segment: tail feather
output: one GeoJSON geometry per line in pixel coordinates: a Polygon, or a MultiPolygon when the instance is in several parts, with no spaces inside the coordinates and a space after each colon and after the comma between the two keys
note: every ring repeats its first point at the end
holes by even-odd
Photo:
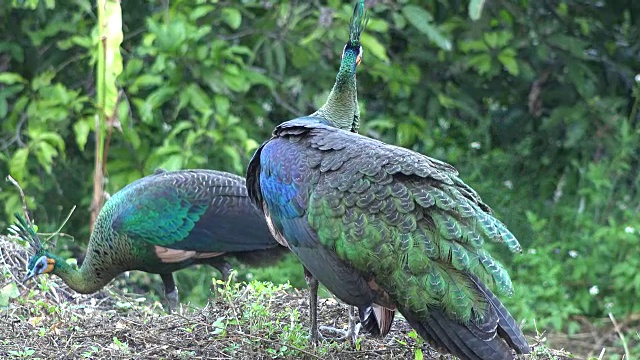
{"type": "Polygon", "coordinates": [[[491,340],[487,341],[479,338],[471,331],[466,326],[448,318],[440,310],[432,310],[427,321],[420,321],[410,313],[400,310],[412,327],[426,340],[438,350],[444,352],[450,353],[462,359],[469,360],[513,360],[514,357],[511,350],[504,341],[499,338],[494,336],[491,340]]]}
{"type": "Polygon", "coordinates": [[[525,354],[530,352],[529,346],[521,330],[512,316],[496,296],[475,276],[471,274],[471,279],[476,285],[478,289],[484,296],[496,313],[498,317],[498,324],[497,333],[502,338],[519,354],[525,354]]]}
{"type": "Polygon", "coordinates": [[[438,350],[450,353],[462,359],[475,360],[514,360],[512,349],[519,354],[525,354],[531,351],[522,332],[514,319],[496,296],[474,275],[469,275],[476,288],[488,305],[487,312],[478,318],[474,317],[466,323],[455,320],[444,314],[441,309],[431,309],[427,319],[405,309],[400,310],[412,327],[426,340],[438,350]]]}
{"type": "Polygon", "coordinates": [[[385,337],[390,331],[396,311],[374,304],[370,306],[360,307],[359,310],[360,321],[363,329],[373,336],[378,337],[385,337]]]}

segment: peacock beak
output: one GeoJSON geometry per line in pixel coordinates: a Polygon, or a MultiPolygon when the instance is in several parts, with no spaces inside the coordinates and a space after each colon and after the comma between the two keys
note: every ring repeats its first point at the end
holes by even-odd
{"type": "Polygon", "coordinates": [[[24,283],[35,276],[36,275],[34,271],[29,270],[25,276],[22,280],[22,283],[24,283]]]}

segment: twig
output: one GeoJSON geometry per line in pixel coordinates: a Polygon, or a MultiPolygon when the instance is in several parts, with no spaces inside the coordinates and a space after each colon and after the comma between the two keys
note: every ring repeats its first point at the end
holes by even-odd
{"type": "Polygon", "coordinates": [[[271,94],[277,104],[281,106],[293,114],[294,116],[299,117],[304,115],[304,114],[282,99],[278,93],[274,90],[271,90],[271,94]]]}
{"type": "Polygon", "coordinates": [[[47,240],[56,235],[60,237],[67,238],[68,238],[73,241],[75,238],[74,236],[66,233],[60,232],[38,232],[39,235],[48,236],[47,240]]]}
{"type": "Polygon", "coordinates": [[[26,121],[27,120],[27,116],[26,112],[21,115],[20,121],[17,123],[16,128],[16,132],[15,139],[20,147],[25,147],[26,145],[22,140],[20,136],[21,129],[23,125],[26,121]]]}
{"type": "Polygon", "coordinates": [[[606,349],[607,348],[602,348],[601,352],[598,358],[598,360],[602,360],[604,356],[606,349]]]}
{"type": "Polygon", "coordinates": [[[24,214],[28,223],[31,223],[27,210],[27,205],[25,195],[21,187],[17,181],[10,175],[8,175],[6,179],[6,180],[10,182],[17,187],[20,193],[22,201],[24,214]]]}
{"type": "Polygon", "coordinates": [[[614,326],[614,328],[616,332],[620,338],[622,342],[625,353],[625,357],[623,358],[630,359],[631,359],[629,350],[628,345],[625,338],[612,313],[611,312],[608,314],[610,319],[614,326]]]}
{"type": "Polygon", "coordinates": [[[51,234],[45,241],[51,240],[50,239],[54,236],[60,234],[60,231],[68,221],[71,216],[76,208],[76,206],[74,205],[65,219],[58,229],[51,234]]]}

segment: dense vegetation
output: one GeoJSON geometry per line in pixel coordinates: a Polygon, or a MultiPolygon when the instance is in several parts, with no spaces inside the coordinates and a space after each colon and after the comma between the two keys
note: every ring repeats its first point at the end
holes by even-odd
{"type": "MultiPolygon", "coordinates": [[[[640,311],[640,193],[640,75],[636,74],[640,48],[640,2],[487,0],[479,20],[471,20],[467,1],[397,1],[367,1],[373,15],[362,40],[366,55],[358,73],[363,133],[452,163],[518,237],[526,250],[523,255],[501,257],[509,266],[516,289],[515,297],[505,300],[515,317],[526,321],[529,332],[534,326],[572,332],[580,329],[578,318],[625,317],[640,311]]],[[[95,4],[78,1],[65,2],[26,0],[0,5],[0,175],[11,174],[25,188],[28,204],[43,232],[57,229],[73,205],[79,206],[62,231],[80,241],[58,240],[58,249],[69,256],[78,256],[88,239],[93,188],[95,144],[107,143],[104,185],[109,194],[158,168],[212,168],[242,174],[251,154],[277,123],[314,110],[324,101],[336,73],[353,4],[331,0],[326,2],[268,1],[122,1],[122,73],[117,77],[118,103],[100,103],[96,70],[101,58],[95,4]],[[116,111],[97,118],[104,130],[96,142],[96,114],[110,106],[116,111]]],[[[189,299],[201,302],[207,294],[210,270],[185,272],[178,279],[183,297],[192,289],[189,299]]],[[[5,228],[21,205],[19,194],[9,183],[0,182],[0,228],[5,228]]],[[[255,277],[304,286],[299,266],[292,260],[266,272],[252,272],[255,277]]]]}

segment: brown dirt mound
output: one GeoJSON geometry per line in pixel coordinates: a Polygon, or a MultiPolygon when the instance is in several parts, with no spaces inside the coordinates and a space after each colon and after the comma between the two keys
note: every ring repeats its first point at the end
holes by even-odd
{"type": "MultiPolygon", "coordinates": [[[[264,359],[272,358],[341,359],[415,359],[417,351],[422,353],[424,359],[451,359],[447,356],[440,356],[412,334],[410,327],[400,317],[395,321],[391,333],[382,340],[360,334],[358,350],[347,341],[327,340],[317,348],[310,347],[306,338],[308,303],[307,294],[287,287],[258,283],[221,286],[207,306],[199,309],[184,305],[178,313],[166,315],[159,303],[151,303],[139,295],[126,295],[110,286],[92,295],[83,295],[73,292],[56,277],[43,277],[26,285],[18,282],[24,275],[28,254],[21,246],[0,235],[0,262],[3,268],[3,276],[0,280],[0,358],[76,359],[80,358],[139,359],[264,359]]],[[[324,299],[320,301],[319,324],[346,329],[348,316],[346,306],[332,299],[324,299]]],[[[531,359],[564,359],[565,353],[544,349],[545,355],[529,357],[531,359]]]]}

